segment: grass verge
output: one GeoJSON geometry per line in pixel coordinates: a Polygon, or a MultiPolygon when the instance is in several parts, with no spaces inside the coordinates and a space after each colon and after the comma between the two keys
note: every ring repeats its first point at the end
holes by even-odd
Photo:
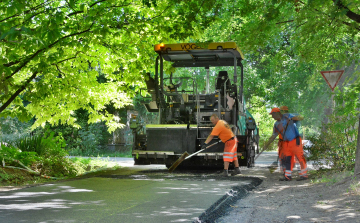
{"type": "MultiPolygon", "coordinates": [[[[20,169],[16,169],[0,167],[0,187],[17,186],[26,186],[39,184],[52,182],[59,181],[43,178],[20,169]]],[[[76,176],[69,176],[58,180],[68,179],[74,178],[99,171],[111,169],[111,170],[115,169],[120,168],[117,164],[101,157],[93,158],[89,158],[75,157],[73,158],[68,158],[71,162],[77,173],[76,176]]]]}

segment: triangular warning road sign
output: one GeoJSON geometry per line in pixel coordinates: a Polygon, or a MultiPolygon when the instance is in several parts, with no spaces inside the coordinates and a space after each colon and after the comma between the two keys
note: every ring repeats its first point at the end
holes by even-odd
{"type": "Polygon", "coordinates": [[[321,71],[321,73],[327,83],[331,89],[333,91],[341,77],[344,72],[344,70],[337,70],[335,71],[321,71]]]}

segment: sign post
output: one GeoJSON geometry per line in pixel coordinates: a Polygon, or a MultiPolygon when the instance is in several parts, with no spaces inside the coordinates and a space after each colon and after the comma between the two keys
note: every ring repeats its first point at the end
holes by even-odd
{"type": "MultiPolygon", "coordinates": [[[[321,73],[327,84],[328,84],[332,91],[334,91],[334,89],[339,81],[341,77],[344,72],[344,70],[337,70],[333,71],[321,71],[321,73]]],[[[327,109],[326,108],[325,112],[326,115],[329,115],[333,113],[333,110],[335,106],[334,99],[334,94],[331,94],[331,106],[327,109]],[[327,113],[326,109],[327,111],[328,109],[329,114],[326,114],[327,113]]],[[[324,122],[327,123],[331,121],[327,118],[325,118],[324,122]]]]}
{"type": "Polygon", "coordinates": [[[341,77],[344,72],[344,70],[337,70],[333,71],[321,71],[321,73],[323,77],[331,89],[333,91],[339,81],[341,77]]]}

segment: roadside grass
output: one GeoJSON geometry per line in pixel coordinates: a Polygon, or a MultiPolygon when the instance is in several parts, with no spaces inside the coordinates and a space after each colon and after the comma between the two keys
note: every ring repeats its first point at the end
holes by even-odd
{"type": "Polygon", "coordinates": [[[39,184],[53,181],[53,180],[42,178],[19,169],[10,169],[1,167],[0,170],[0,186],[21,186],[39,184]]]}
{"type": "MultiPolygon", "coordinates": [[[[111,162],[105,158],[101,157],[93,158],[74,157],[69,159],[76,171],[76,176],[68,176],[59,180],[70,179],[79,177],[88,174],[98,172],[105,170],[115,170],[121,167],[116,164],[117,163],[111,162]]],[[[0,170],[0,186],[24,186],[33,185],[52,182],[58,181],[58,180],[54,180],[43,178],[22,170],[18,169],[5,168],[1,167],[0,170]]]]}
{"type": "Polygon", "coordinates": [[[309,174],[311,177],[311,183],[317,184],[318,183],[325,183],[328,185],[332,185],[340,182],[348,178],[353,178],[353,172],[351,171],[340,171],[328,169],[321,169],[317,170],[311,170],[310,169],[309,174]]]}
{"type": "Polygon", "coordinates": [[[116,169],[121,167],[116,164],[116,163],[110,161],[110,157],[106,158],[98,156],[99,157],[92,158],[94,157],[89,158],[79,157],[74,157],[70,158],[70,159],[76,167],[77,171],[77,176],[83,175],[92,172],[100,171],[106,169],[116,169]]]}
{"type": "Polygon", "coordinates": [[[360,195],[360,182],[358,181],[356,181],[356,176],[354,179],[355,182],[351,183],[350,186],[351,191],[356,195],[360,195]]]}
{"type": "Polygon", "coordinates": [[[131,144],[130,146],[126,146],[123,151],[113,151],[104,149],[94,150],[84,150],[84,151],[77,149],[68,150],[70,156],[75,156],[94,157],[118,157],[131,158],[132,156],[131,150],[132,152],[131,144]]]}

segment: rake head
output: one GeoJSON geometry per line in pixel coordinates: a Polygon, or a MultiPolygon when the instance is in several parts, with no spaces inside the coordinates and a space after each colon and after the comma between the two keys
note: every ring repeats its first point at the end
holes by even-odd
{"type": "Polygon", "coordinates": [[[186,152],[182,154],[177,161],[175,161],[169,169],[169,173],[173,172],[178,165],[180,165],[181,162],[184,161],[187,156],[188,156],[190,155],[186,152]]]}

